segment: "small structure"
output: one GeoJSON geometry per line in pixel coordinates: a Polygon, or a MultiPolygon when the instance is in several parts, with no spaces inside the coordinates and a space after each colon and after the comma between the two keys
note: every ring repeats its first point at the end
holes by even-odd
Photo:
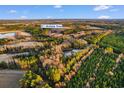
{"type": "Polygon", "coordinates": [[[61,24],[41,24],[41,28],[63,28],[63,25],[61,24]]]}

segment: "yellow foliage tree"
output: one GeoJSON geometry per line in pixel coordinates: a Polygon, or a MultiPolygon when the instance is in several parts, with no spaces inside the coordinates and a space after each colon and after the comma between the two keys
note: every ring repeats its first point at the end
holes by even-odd
{"type": "Polygon", "coordinates": [[[54,68],[52,68],[49,74],[50,74],[50,77],[49,78],[55,82],[58,82],[60,80],[61,76],[60,69],[54,68]]]}
{"type": "Polygon", "coordinates": [[[113,48],[109,47],[105,48],[105,53],[113,53],[113,48]]]}

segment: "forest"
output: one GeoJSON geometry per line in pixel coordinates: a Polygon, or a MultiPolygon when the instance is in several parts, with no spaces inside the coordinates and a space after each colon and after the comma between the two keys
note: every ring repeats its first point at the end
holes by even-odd
{"type": "Polygon", "coordinates": [[[67,23],[65,20],[57,22],[56,20],[52,21],[48,21],[48,23],[56,23],[63,24],[64,28],[58,29],[46,28],[48,29],[43,29],[39,26],[44,22],[35,20],[28,23],[22,22],[18,23],[20,24],[10,25],[11,21],[7,24],[5,26],[1,24],[0,26],[4,28],[0,34],[14,32],[15,36],[0,38],[0,70],[15,71],[22,71],[24,72],[18,82],[21,88],[120,88],[124,87],[124,67],[123,69],[124,63],[124,36],[123,25],[117,19],[117,22],[113,21],[104,21],[102,20],[97,21],[90,20],[92,21],[77,21],[69,20],[67,23]],[[8,29],[8,31],[5,30],[8,29]],[[115,26],[116,23],[116,28],[115,26]]]}

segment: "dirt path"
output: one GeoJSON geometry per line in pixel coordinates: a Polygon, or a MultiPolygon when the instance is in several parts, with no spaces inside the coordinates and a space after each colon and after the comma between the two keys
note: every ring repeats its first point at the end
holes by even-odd
{"type": "Polygon", "coordinates": [[[22,53],[10,54],[0,54],[0,62],[5,61],[3,62],[9,63],[7,62],[14,60],[11,58],[15,56],[19,55],[17,56],[22,55],[28,55],[30,53],[26,52],[24,52],[22,53]]]}
{"type": "Polygon", "coordinates": [[[19,88],[19,81],[22,77],[24,73],[23,71],[9,70],[0,70],[0,88],[19,88]]]}
{"type": "Polygon", "coordinates": [[[1,33],[6,33],[17,32],[22,32],[24,30],[12,30],[6,31],[8,30],[2,31],[1,29],[0,33],[3,34],[1,33]]]}

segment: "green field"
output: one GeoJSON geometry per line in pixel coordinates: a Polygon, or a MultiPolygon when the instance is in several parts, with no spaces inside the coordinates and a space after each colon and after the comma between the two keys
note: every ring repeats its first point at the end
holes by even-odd
{"type": "Polygon", "coordinates": [[[124,84],[122,83],[124,78],[124,74],[123,73],[124,69],[120,68],[124,66],[124,60],[122,60],[120,64],[117,65],[115,61],[115,59],[116,59],[118,55],[116,54],[105,54],[103,50],[101,49],[96,49],[92,55],[86,60],[84,64],[82,64],[82,65],[78,72],[68,84],[67,87],[73,87],[77,88],[86,87],[92,87],[96,88],[101,87],[124,87],[124,84]],[[113,68],[116,67],[115,69],[113,68]]]}
{"type": "Polygon", "coordinates": [[[124,33],[120,33],[116,34],[112,34],[105,37],[101,40],[100,45],[100,46],[105,47],[111,47],[117,52],[123,52],[124,54],[124,33]]]}

